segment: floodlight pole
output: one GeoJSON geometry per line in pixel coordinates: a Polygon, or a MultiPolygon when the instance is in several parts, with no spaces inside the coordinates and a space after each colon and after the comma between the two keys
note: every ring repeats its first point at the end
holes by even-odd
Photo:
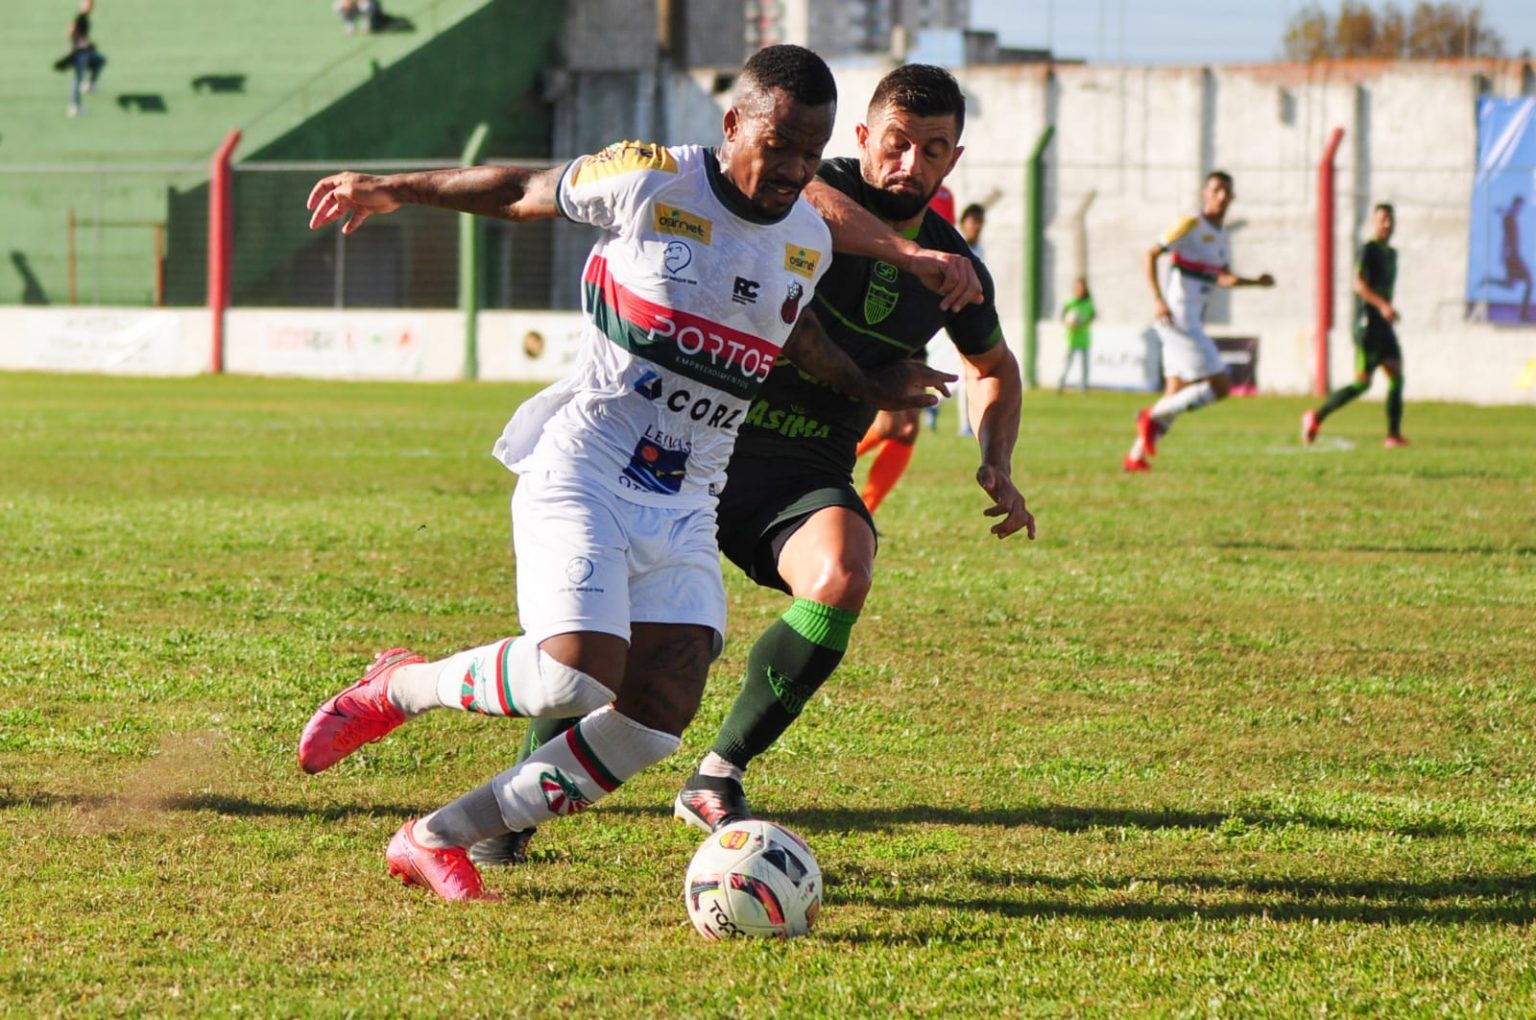
{"type": "MultiPolygon", "coordinates": [[[[473,214],[461,213],[459,224],[459,255],[458,259],[459,307],[464,319],[465,343],[463,377],[471,381],[478,379],[478,316],[480,308],[480,225],[473,214]]],[[[489,130],[488,124],[482,121],[472,132],[461,155],[461,166],[474,166],[482,157],[489,130]]]]}
{"type": "Polygon", "coordinates": [[[1054,125],[1047,125],[1035,143],[1027,165],[1025,187],[1026,214],[1024,236],[1024,384],[1031,389],[1038,386],[1037,364],[1038,328],[1041,307],[1043,230],[1043,192],[1044,186],[1043,155],[1054,134],[1054,125]]]}
{"type": "Polygon", "coordinates": [[[1329,335],[1334,322],[1334,260],[1335,176],[1334,159],[1344,133],[1343,127],[1337,127],[1331,132],[1323,154],[1318,164],[1317,282],[1314,395],[1325,398],[1329,391],[1329,335]]]}
{"type": "Polygon", "coordinates": [[[211,339],[210,370],[213,375],[224,372],[224,332],[226,313],[231,293],[232,231],[233,227],[231,155],[241,139],[240,130],[231,130],[211,158],[210,169],[208,240],[207,253],[207,306],[211,319],[211,339]]]}

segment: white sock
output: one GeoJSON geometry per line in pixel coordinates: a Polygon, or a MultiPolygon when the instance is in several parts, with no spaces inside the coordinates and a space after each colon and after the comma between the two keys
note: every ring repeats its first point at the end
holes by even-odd
{"type": "Polygon", "coordinates": [[[1170,430],[1173,419],[1184,412],[1197,410],[1214,402],[1219,399],[1214,388],[1209,381],[1202,381],[1185,387],[1172,394],[1164,396],[1155,403],[1150,411],[1150,416],[1164,432],[1170,430]]]}
{"type": "Polygon", "coordinates": [[[642,769],[665,758],[677,748],[681,738],[642,725],[612,709],[609,705],[588,715],[569,730],[540,747],[529,758],[491,780],[506,829],[517,831],[540,825],[556,817],[577,813],[599,800],[642,769]]]}
{"type": "MultiPolygon", "coordinates": [[[[614,692],[583,672],[564,665],[542,651],[527,635],[464,651],[427,667],[431,680],[430,707],[448,707],[487,715],[529,717],[567,717],[583,715],[614,700],[614,692]]],[[[402,670],[392,677],[390,700],[409,713],[404,701],[419,706],[426,700],[426,676],[413,669],[409,677],[403,677],[397,702],[395,678],[406,671],[402,670]]]]}
{"type": "Polygon", "coordinates": [[[413,834],[417,842],[423,846],[439,849],[454,847],[466,848],[485,839],[504,834],[507,830],[502,819],[492,785],[488,783],[460,797],[449,804],[422,818],[414,828],[413,834]]]}
{"type": "Polygon", "coordinates": [[[709,751],[699,765],[697,770],[699,774],[716,778],[722,778],[733,779],[739,783],[744,780],[744,772],[743,768],[724,758],[714,751],[709,751]]]}
{"type": "Polygon", "coordinates": [[[410,718],[426,711],[440,707],[437,692],[438,663],[422,663],[398,667],[390,676],[387,691],[388,700],[410,718]]]}
{"type": "Polygon", "coordinates": [[[1129,457],[1133,460],[1140,460],[1145,459],[1145,447],[1139,435],[1134,439],[1129,452],[1129,457]]]}

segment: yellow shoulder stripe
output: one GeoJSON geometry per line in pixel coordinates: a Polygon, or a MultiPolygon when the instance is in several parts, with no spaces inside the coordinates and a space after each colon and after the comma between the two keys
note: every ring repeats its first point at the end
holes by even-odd
{"type": "Polygon", "coordinates": [[[1171,245],[1176,241],[1191,231],[1199,221],[1199,217],[1189,216],[1182,219],[1162,236],[1161,242],[1164,247],[1171,245]]]}
{"type": "Polygon", "coordinates": [[[652,170],[670,173],[677,173],[676,159],[666,147],[658,144],[635,141],[621,141],[583,159],[570,180],[573,187],[622,174],[652,170]]]}

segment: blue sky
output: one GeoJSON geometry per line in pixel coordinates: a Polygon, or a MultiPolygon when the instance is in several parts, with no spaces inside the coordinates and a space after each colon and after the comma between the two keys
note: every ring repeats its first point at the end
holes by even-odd
{"type": "MultiPolygon", "coordinates": [[[[1304,0],[1161,0],[1157,4],[1138,0],[971,0],[971,19],[973,28],[997,30],[1004,44],[1036,48],[1051,47],[1060,57],[1081,57],[1092,62],[1146,64],[1189,64],[1255,62],[1279,59],[1285,24],[1291,13],[1305,6],[1304,0]]],[[[1504,35],[1507,52],[1514,56],[1527,49],[1536,54],[1536,0],[1484,0],[1482,6],[1487,23],[1504,35]]],[[[1399,9],[1411,9],[1414,0],[1398,0],[1399,9]]],[[[1337,9],[1337,1],[1322,4],[1327,9],[1337,9]]]]}

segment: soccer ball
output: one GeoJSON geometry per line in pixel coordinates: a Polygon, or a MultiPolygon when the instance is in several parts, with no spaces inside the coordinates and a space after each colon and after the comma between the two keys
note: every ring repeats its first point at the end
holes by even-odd
{"type": "Polygon", "coordinates": [[[805,934],[816,920],[821,902],[821,875],[819,865],[806,843],[791,831],[771,822],[754,819],[728,825],[712,833],[694,854],[685,878],[684,901],[690,918],[698,932],[712,940],[741,936],[787,939],[805,934]]]}

